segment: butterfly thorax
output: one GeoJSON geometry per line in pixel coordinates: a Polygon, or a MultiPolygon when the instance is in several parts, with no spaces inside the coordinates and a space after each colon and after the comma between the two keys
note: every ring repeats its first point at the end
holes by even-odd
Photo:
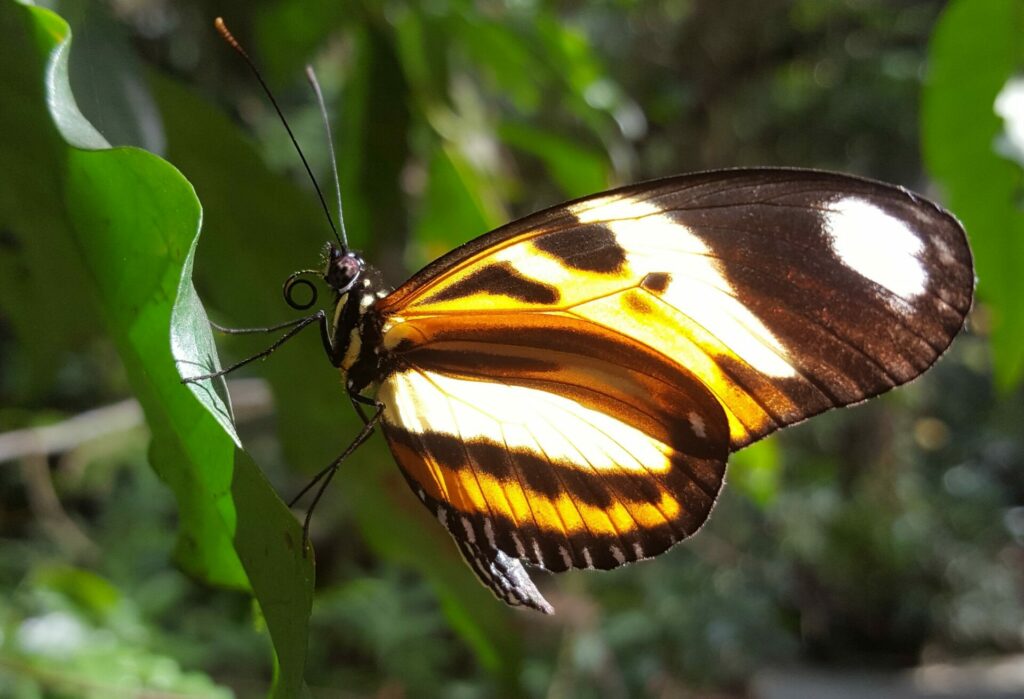
{"type": "Polygon", "coordinates": [[[379,314],[375,309],[376,302],[387,295],[389,291],[377,270],[364,265],[358,281],[348,290],[335,296],[335,308],[332,326],[332,343],[335,349],[335,356],[339,358],[338,366],[346,376],[346,385],[350,391],[358,392],[379,380],[384,372],[380,338],[382,322],[379,314]]]}

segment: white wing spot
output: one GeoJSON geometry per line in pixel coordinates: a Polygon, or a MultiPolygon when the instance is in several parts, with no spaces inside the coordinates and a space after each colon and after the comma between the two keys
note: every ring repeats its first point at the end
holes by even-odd
{"type": "Polygon", "coordinates": [[[539,543],[536,539],[532,539],[532,547],[534,555],[534,559],[537,565],[544,568],[544,562],[542,553],[540,548],[539,543]]]}
{"type": "Polygon", "coordinates": [[[634,542],[632,546],[636,559],[639,560],[646,558],[643,548],[639,542],[634,542]]]}
{"type": "Polygon", "coordinates": [[[517,533],[513,531],[511,535],[517,554],[518,558],[526,558],[526,552],[524,547],[517,533]]]}
{"type": "Polygon", "coordinates": [[[946,265],[957,265],[957,259],[950,246],[945,240],[935,237],[937,238],[932,238],[932,243],[938,251],[938,255],[941,262],[946,265]]]}
{"type": "Polygon", "coordinates": [[[472,544],[475,544],[475,533],[470,521],[464,516],[460,518],[465,532],[467,540],[472,544]]]}
{"type": "Polygon", "coordinates": [[[443,507],[438,507],[436,514],[438,519],[441,524],[445,529],[450,531],[448,525],[447,516],[447,512],[443,507]]]}
{"type": "Polygon", "coordinates": [[[868,201],[855,197],[845,197],[829,205],[824,216],[825,228],[833,250],[842,263],[862,276],[873,281],[898,296],[908,299],[921,295],[926,291],[927,273],[919,257],[923,247],[921,239],[907,222],[889,214],[868,201]]]}
{"type": "Polygon", "coordinates": [[[497,549],[493,527],[491,520],[488,518],[484,518],[484,530],[487,541],[491,548],[497,549]]]}
{"type": "Polygon", "coordinates": [[[417,489],[417,494],[420,499],[425,502],[426,496],[424,491],[421,487],[417,489]]]}
{"type": "Polygon", "coordinates": [[[618,546],[610,545],[610,551],[613,557],[619,565],[625,564],[626,560],[625,556],[622,550],[618,546]]]}
{"type": "Polygon", "coordinates": [[[693,429],[693,433],[702,439],[706,438],[708,436],[707,427],[704,423],[704,419],[694,411],[692,410],[686,414],[686,418],[690,421],[690,427],[693,429]]]}
{"type": "Polygon", "coordinates": [[[564,565],[568,568],[572,568],[572,560],[570,555],[567,549],[563,546],[559,546],[559,552],[562,558],[564,565]]]}
{"type": "Polygon", "coordinates": [[[588,547],[582,547],[583,556],[588,569],[593,569],[594,565],[592,557],[588,547]]]}

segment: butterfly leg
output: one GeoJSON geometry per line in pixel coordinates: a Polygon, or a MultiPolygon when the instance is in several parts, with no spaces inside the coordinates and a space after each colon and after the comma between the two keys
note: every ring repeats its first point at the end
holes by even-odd
{"type": "Polygon", "coordinates": [[[208,321],[211,327],[218,332],[225,334],[247,334],[268,333],[295,326],[303,322],[307,318],[300,318],[283,322],[272,326],[252,328],[233,328],[221,325],[211,320],[208,321]]]}
{"type": "MultiPolygon", "coordinates": [[[[364,426],[356,437],[338,457],[318,473],[314,477],[288,504],[290,508],[317,484],[319,485],[306,513],[303,524],[303,535],[304,547],[307,542],[310,524],[313,512],[326,489],[342,463],[372,435],[381,419],[385,404],[358,396],[376,407],[375,412],[365,422],[364,426]]],[[[352,394],[354,404],[357,394],[352,394]]]]}
{"type": "Polygon", "coordinates": [[[336,366],[340,359],[334,346],[330,339],[330,335],[326,313],[322,309],[312,315],[265,328],[244,328],[240,329],[226,328],[211,322],[212,326],[219,331],[228,334],[246,334],[272,332],[286,328],[291,328],[276,341],[264,350],[218,371],[205,374],[181,378],[183,384],[194,383],[223,376],[255,361],[267,357],[304,329],[314,323],[318,323],[326,352],[331,360],[336,366]]]}
{"type": "Polygon", "coordinates": [[[366,406],[373,407],[378,413],[383,410],[383,404],[375,399],[367,397],[355,392],[349,392],[350,399],[357,413],[365,425],[369,424],[371,418],[367,417],[364,408],[366,406]]]}

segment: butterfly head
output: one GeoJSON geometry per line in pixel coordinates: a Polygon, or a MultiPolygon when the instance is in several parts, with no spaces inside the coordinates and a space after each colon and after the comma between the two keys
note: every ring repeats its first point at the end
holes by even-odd
{"type": "Polygon", "coordinates": [[[352,289],[362,276],[366,266],[362,258],[356,253],[341,248],[333,243],[327,243],[325,257],[325,268],[323,272],[323,278],[326,284],[340,297],[352,289]]]}
{"type": "Polygon", "coordinates": [[[330,242],[325,245],[324,256],[324,265],[320,270],[311,269],[295,272],[286,279],[283,288],[283,296],[289,305],[298,310],[308,309],[316,303],[318,293],[314,284],[304,277],[309,276],[319,276],[334,293],[337,300],[343,297],[363,278],[367,268],[365,262],[359,254],[330,242]],[[295,293],[296,287],[306,287],[310,296],[303,300],[296,297],[295,293]]]}

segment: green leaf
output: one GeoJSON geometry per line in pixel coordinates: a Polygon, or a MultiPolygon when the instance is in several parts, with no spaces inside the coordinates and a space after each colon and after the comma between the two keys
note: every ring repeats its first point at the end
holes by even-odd
{"type": "Polygon", "coordinates": [[[63,564],[53,564],[40,567],[34,571],[29,587],[46,588],[60,595],[68,601],[70,606],[83,617],[102,622],[117,606],[121,601],[120,592],[114,585],[94,572],[63,564]]]}
{"type": "MultiPolygon", "coordinates": [[[[172,352],[180,376],[185,377],[218,372],[222,368],[208,317],[192,283],[195,252],[200,238],[196,235],[183,266],[175,303],[172,310],[170,337],[172,352]]],[[[235,430],[233,413],[224,376],[188,383],[187,387],[216,420],[237,446],[241,447],[241,441],[235,430]]]]}
{"type": "Polygon", "coordinates": [[[141,63],[124,26],[114,18],[112,9],[106,3],[84,2],[62,2],[59,8],[63,18],[73,29],[75,36],[75,59],[69,65],[70,83],[77,97],[76,102],[86,120],[80,123],[93,125],[111,145],[135,145],[158,154],[163,149],[159,115],[145,85],[141,63]]]}
{"type": "MultiPolygon", "coordinates": [[[[0,112],[13,113],[23,120],[9,134],[29,133],[51,123],[50,136],[30,154],[37,170],[52,175],[42,192],[15,181],[4,184],[23,197],[46,195],[52,210],[60,212],[47,232],[64,239],[77,254],[68,263],[80,270],[83,286],[64,293],[70,305],[95,304],[116,346],[153,434],[150,461],[176,494],[181,519],[177,558],[191,573],[215,584],[252,590],[264,611],[280,660],[278,694],[292,696],[301,688],[306,630],[312,585],[311,562],[300,554],[301,529],[246,457],[235,455],[232,437],[180,382],[169,338],[174,304],[198,234],[201,211],[191,186],[174,167],[150,154],[133,148],[107,149],[101,135],[80,115],[68,82],[69,29],[59,17],[46,10],[5,3],[0,6],[0,31],[16,53],[3,59],[4,82],[25,86],[24,93],[2,91],[3,96],[18,95],[13,104],[0,103],[0,112]]],[[[201,318],[181,311],[175,315],[178,347],[208,349],[211,344],[201,318]]],[[[182,307],[195,312],[195,303],[186,286],[182,307]]],[[[18,149],[5,141],[4,151],[18,149]]]]}
{"type": "Polygon", "coordinates": [[[498,134],[507,144],[537,157],[545,164],[551,176],[569,198],[576,198],[597,192],[607,188],[609,183],[609,163],[603,153],[584,147],[575,141],[550,132],[517,123],[505,123],[499,129],[498,134]]]}
{"type": "MultiPolygon", "coordinates": [[[[28,177],[10,181],[5,187],[28,208],[49,206],[52,222],[40,244],[72,250],[61,278],[82,281],[71,290],[64,286],[65,302],[73,308],[96,309],[117,347],[154,432],[154,450],[181,455],[181,462],[168,462],[167,473],[176,475],[177,494],[184,511],[215,513],[216,469],[197,469],[191,476],[183,466],[194,456],[187,445],[179,442],[171,423],[189,424],[205,414],[178,382],[167,338],[171,307],[185,255],[198,228],[199,208],[190,187],[172,167],[144,152],[132,149],[81,150],[69,144],[101,148],[104,138],[81,117],[67,82],[68,28],[59,17],[44,10],[3,4],[5,31],[13,45],[34,36],[35,47],[22,46],[16,57],[4,61],[5,81],[33,86],[30,94],[16,95],[14,112],[22,121],[8,134],[50,133],[46,141],[23,140],[38,147],[29,156],[34,162],[33,170],[46,174],[47,189],[36,188],[28,177]]],[[[182,538],[183,565],[204,579],[244,587],[245,580],[226,533],[219,538],[183,527],[182,538]]],[[[205,443],[197,449],[215,455],[216,447],[205,443]]],[[[46,323],[35,323],[46,338],[46,323]]],[[[4,151],[16,148],[5,143],[4,151]]]]}
{"type": "Polygon", "coordinates": [[[10,3],[6,3],[3,28],[5,40],[0,42],[0,164],[0,287],[0,310],[25,352],[3,358],[27,369],[18,373],[17,393],[23,396],[47,389],[54,380],[64,352],[90,345],[99,334],[99,309],[88,294],[78,297],[76,303],[69,303],[67,289],[89,289],[90,282],[79,260],[79,253],[67,232],[68,220],[61,207],[54,204],[60,198],[60,166],[62,143],[59,135],[53,128],[39,128],[39,124],[50,123],[45,107],[45,58],[54,34],[61,32],[60,21],[31,23],[10,3]],[[60,284],[54,283],[55,274],[59,274],[60,284]]]}
{"type": "Polygon", "coordinates": [[[455,44],[468,53],[469,62],[490,78],[494,91],[499,91],[513,101],[519,112],[533,112],[540,106],[542,81],[537,76],[550,76],[549,64],[545,64],[533,45],[523,40],[505,24],[484,19],[469,13],[453,13],[452,34],[455,44]]]}
{"type": "Polygon", "coordinates": [[[641,113],[639,107],[626,98],[620,87],[613,81],[609,72],[601,64],[598,57],[585,33],[561,20],[555,12],[538,12],[533,21],[536,34],[535,42],[545,64],[558,67],[556,74],[561,83],[565,102],[575,115],[591,132],[610,144],[621,137],[621,127],[609,117],[619,112],[630,115],[631,120],[641,113]]]}
{"type": "Polygon", "coordinates": [[[231,445],[218,425],[209,421],[179,380],[169,342],[172,306],[190,241],[198,229],[200,210],[190,186],[171,166],[147,153],[131,149],[88,151],[69,149],[65,185],[66,205],[73,218],[72,231],[82,252],[82,261],[91,275],[111,334],[154,434],[151,452],[154,467],[175,492],[183,518],[178,550],[179,561],[193,574],[217,584],[246,588],[245,576],[230,543],[235,509],[226,492],[231,475],[231,445]]]}
{"type": "Polygon", "coordinates": [[[736,487],[761,508],[765,508],[772,504],[777,497],[781,478],[781,459],[777,440],[769,438],[748,446],[735,454],[730,458],[728,479],[731,486],[736,487]]]}
{"type": "Polygon", "coordinates": [[[996,146],[1004,125],[993,110],[996,97],[1012,74],[1024,65],[1024,5],[1010,0],[957,0],[948,6],[934,32],[929,55],[929,71],[923,93],[922,142],[926,164],[932,176],[942,184],[949,207],[962,219],[969,234],[976,261],[978,293],[991,312],[992,351],[997,384],[1009,391],[1024,375],[1024,279],[1024,213],[1021,209],[1023,178],[1020,166],[997,153],[996,146]]]}
{"type": "Polygon", "coordinates": [[[245,507],[239,506],[235,545],[246,569],[271,636],[276,655],[274,697],[289,698],[308,694],[303,678],[308,644],[308,621],[311,614],[314,585],[314,572],[311,546],[308,553],[303,551],[302,531],[292,514],[282,503],[259,469],[244,451],[235,450],[235,464],[231,493],[236,503],[245,503],[245,507]]]}
{"type": "Polygon", "coordinates": [[[413,266],[422,266],[454,247],[493,228],[500,222],[493,206],[488,206],[481,192],[484,188],[475,172],[459,154],[453,145],[435,147],[429,165],[428,182],[414,230],[414,246],[411,255],[413,266]]]}

